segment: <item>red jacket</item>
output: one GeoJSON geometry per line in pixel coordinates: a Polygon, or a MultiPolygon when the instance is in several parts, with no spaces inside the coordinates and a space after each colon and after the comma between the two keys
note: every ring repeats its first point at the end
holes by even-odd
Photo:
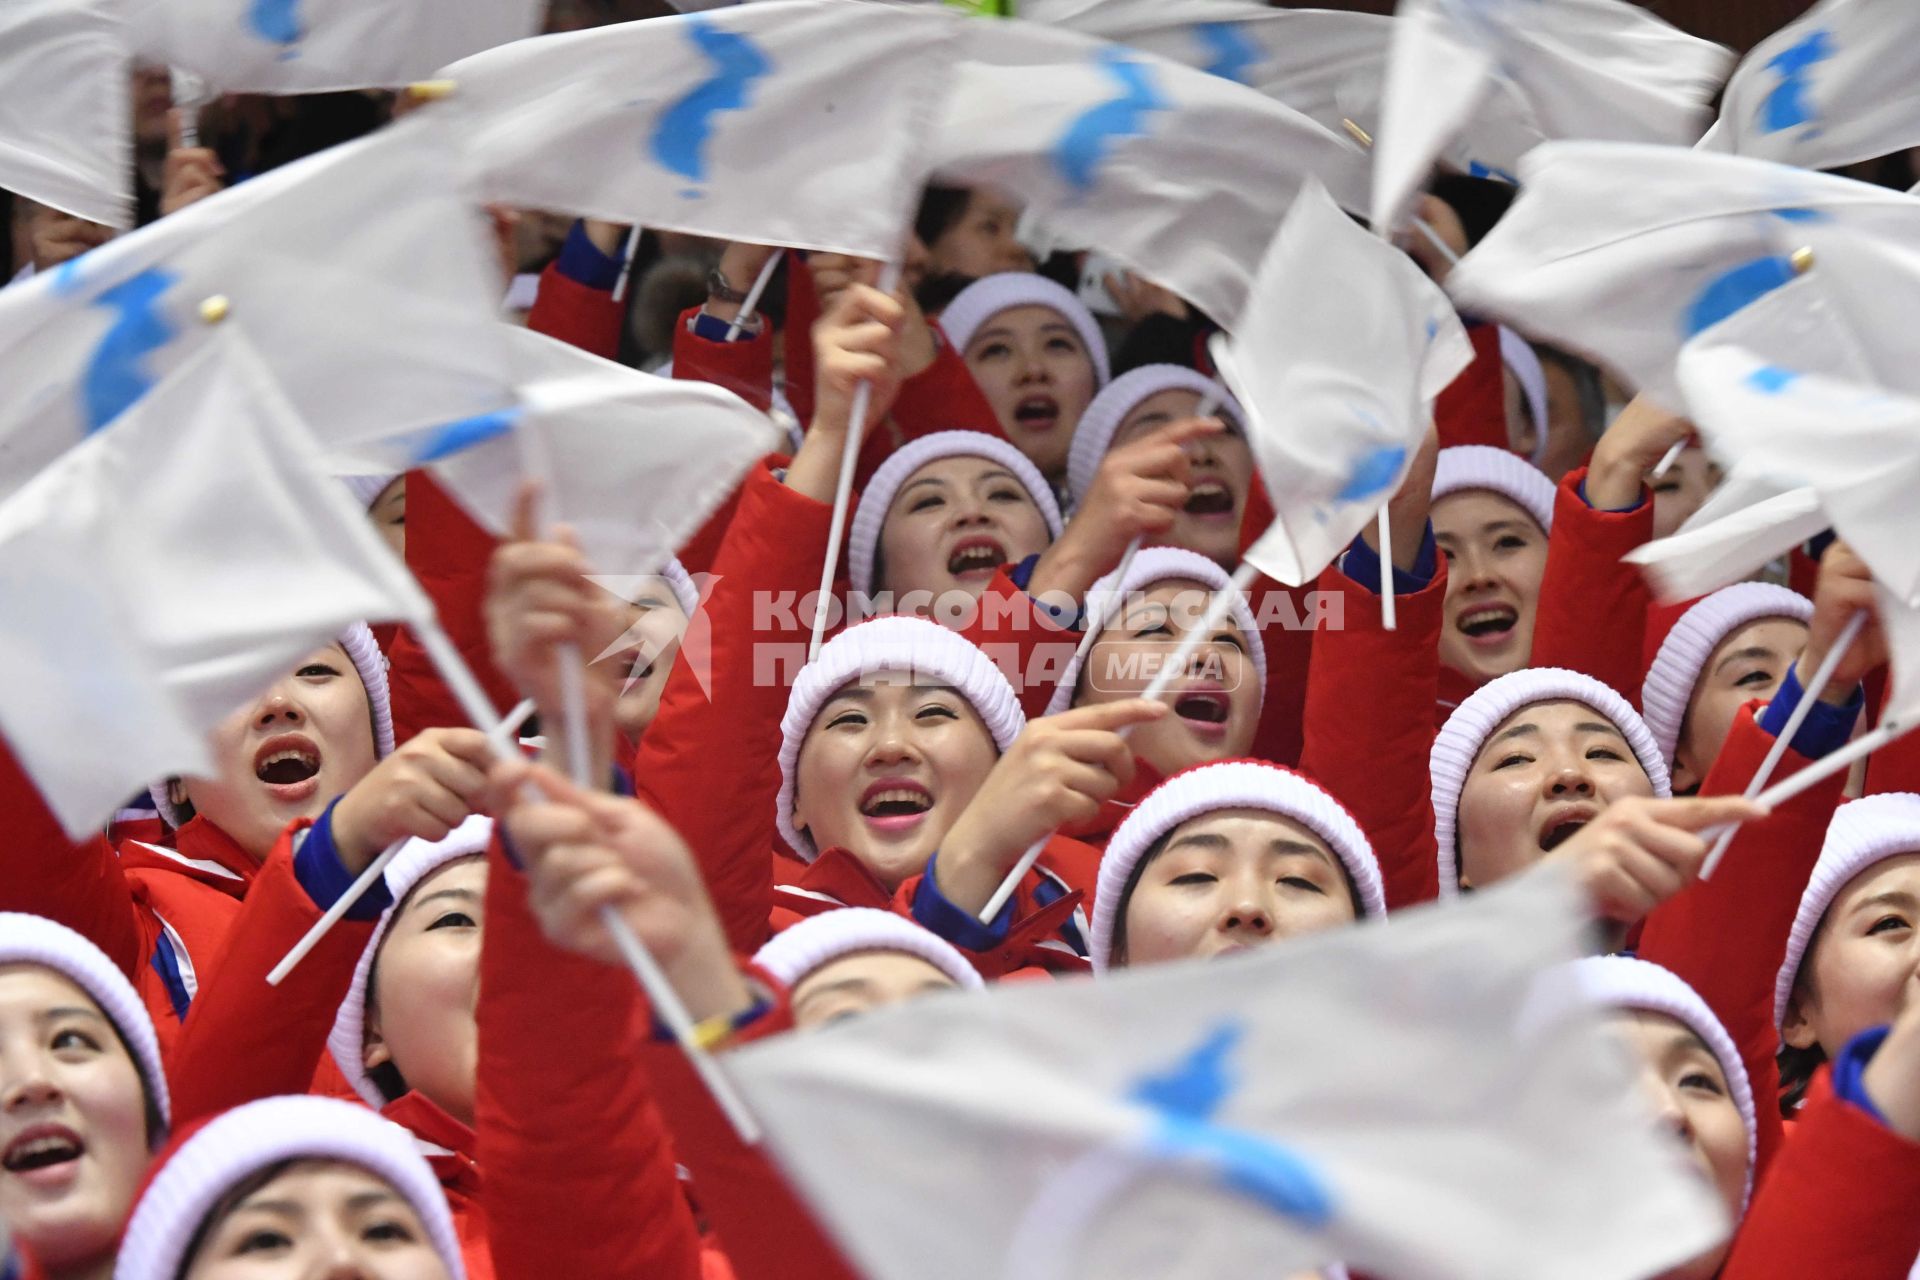
{"type": "Polygon", "coordinates": [[[1560,667],[1582,672],[1607,684],[1638,708],[1645,674],[1643,651],[1651,596],[1638,567],[1621,561],[1623,556],[1652,538],[1654,511],[1649,490],[1642,486],[1640,505],[1624,514],[1592,509],[1579,492],[1588,470],[1582,468],[1570,472],[1558,487],[1546,565],[1538,599],[1530,665],[1560,667]]]}
{"type": "Polygon", "coordinates": [[[1468,324],[1467,331],[1473,350],[1472,363],[1437,397],[1434,414],[1441,448],[1463,445],[1482,445],[1507,450],[1511,448],[1507,424],[1504,360],[1500,351],[1499,327],[1491,323],[1468,324]]]}

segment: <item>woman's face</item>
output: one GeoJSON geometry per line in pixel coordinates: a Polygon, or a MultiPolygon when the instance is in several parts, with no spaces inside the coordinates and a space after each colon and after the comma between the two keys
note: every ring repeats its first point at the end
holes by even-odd
{"type": "Polygon", "coordinates": [[[472,1124],[477,1063],[477,995],[487,868],[484,858],[476,855],[447,864],[418,884],[403,903],[381,944],[375,963],[367,1017],[363,1063],[368,1070],[390,1063],[410,1087],[465,1124],[472,1124]]]}
{"type": "MultiPolygon", "coordinates": [[[[1260,700],[1259,675],[1248,650],[1249,640],[1230,619],[1195,651],[1186,674],[1175,680],[1167,692],[1175,714],[1136,726],[1128,741],[1133,753],[1165,776],[1190,765],[1245,756],[1251,748],[1258,721],[1260,700]]],[[[1210,591],[1197,581],[1178,579],[1157,583],[1127,601],[1118,616],[1104,627],[1083,665],[1074,705],[1081,706],[1139,698],[1184,637],[1204,620],[1210,591]]]]}
{"type": "Polygon", "coordinates": [[[1692,446],[1683,450],[1675,463],[1663,477],[1652,483],[1654,505],[1654,538],[1663,538],[1672,534],[1701,507],[1722,478],[1720,470],[1700,447],[1692,446]]]}
{"type": "Polygon", "coordinates": [[[927,247],[925,273],[959,275],[976,278],[1007,272],[1032,272],[1036,265],[1030,252],[1015,238],[1021,210],[1016,203],[990,188],[973,188],[965,212],[927,247]]]}
{"type": "Polygon", "coordinates": [[[1096,390],[1097,377],[1093,360],[1077,328],[1058,312],[1041,304],[1011,307],[988,318],[971,337],[963,357],[1009,439],[1050,479],[1063,474],[1074,430],[1096,390]]]}
{"type": "MultiPolygon", "coordinates": [[[[1721,1064],[1699,1036],[1672,1015],[1650,1011],[1620,1010],[1607,1017],[1608,1029],[1628,1045],[1640,1067],[1639,1081],[1662,1126],[1676,1134],[1690,1152],[1697,1168],[1719,1195],[1731,1221],[1739,1221],[1743,1204],[1750,1160],[1746,1127],[1721,1064]]],[[[1707,1258],[1697,1259],[1669,1277],[1712,1276],[1727,1248],[1722,1244],[1707,1258]]]]}
{"type": "Polygon", "coordinates": [[[1784,677],[1805,647],[1809,628],[1794,619],[1774,618],[1754,622],[1724,639],[1711,654],[1692,693],[1676,746],[1674,780],[1676,790],[1689,791],[1697,787],[1705,778],[1731,730],[1740,708],[1753,699],[1770,700],[1784,677]]]}
{"type": "Polygon", "coordinates": [[[1051,534],[1035,500],[1020,481],[1001,464],[975,455],[937,459],[917,469],[897,491],[880,530],[878,588],[899,601],[910,592],[928,592],[934,597],[956,591],[977,599],[1001,565],[1015,564],[1051,545],[1051,534]]]}
{"type": "Polygon", "coordinates": [[[1549,853],[1615,801],[1626,796],[1652,797],[1654,788],[1623,735],[1606,717],[1579,702],[1563,700],[1532,705],[1516,711],[1489,737],[1473,764],[1460,797],[1457,826],[1463,884],[1484,887],[1521,871],[1549,853]]]}
{"type": "MultiPolygon", "coordinates": [[[[1191,466],[1188,501],[1169,532],[1157,539],[1158,544],[1189,549],[1229,568],[1238,563],[1242,519],[1254,469],[1251,450],[1238,423],[1229,421],[1227,433],[1189,441],[1185,447],[1191,466]]],[[[1156,393],[1137,404],[1123,419],[1114,437],[1113,448],[1134,442],[1167,425],[1193,417],[1201,399],[1193,390],[1167,389],[1156,393]]]]}
{"type": "Polygon", "coordinates": [[[1830,1060],[1859,1032],[1895,1022],[1920,986],[1920,851],[1886,859],[1861,872],[1837,895],[1818,928],[1804,960],[1783,1022],[1784,1041],[1795,1048],[1820,1047],[1830,1060]]]}
{"type": "Polygon", "coordinates": [[[106,1016],[83,990],[66,978],[34,964],[0,965],[0,1218],[51,1274],[84,1269],[88,1262],[110,1260],[149,1159],[145,1096],[138,1069],[106,1016]]]}
{"type": "Polygon", "coordinates": [[[1432,504],[1432,517],[1437,543],[1449,566],[1440,654],[1442,663],[1481,684],[1526,666],[1530,654],[1540,585],[1546,562],[1547,538],[1533,518],[1517,504],[1483,489],[1451,493],[1432,504]]]}
{"type": "Polygon", "coordinates": [[[333,801],[371,771],[377,761],[370,707],[359,673],[337,642],[312,653],[252,705],[225,720],[209,737],[218,779],[187,778],[184,789],[196,812],[217,825],[254,857],[264,860],[286,825],[300,818],[316,818],[333,801]]]}
{"type": "Polygon", "coordinates": [[[368,514],[377,531],[397,557],[404,559],[405,549],[406,477],[404,473],[396,477],[383,488],[368,508],[368,514]]]}
{"type": "Polygon", "coordinates": [[[1190,958],[1214,958],[1353,922],[1357,916],[1344,868],[1324,840],[1301,824],[1264,810],[1235,808],[1203,815],[1172,830],[1163,849],[1146,865],[1123,907],[1125,953],[1116,963],[1143,965],[1190,958]]]}
{"type": "Polygon", "coordinates": [[[897,951],[867,951],[840,957],[803,976],[793,989],[791,1002],[796,1030],[805,1030],[837,1022],[938,991],[956,988],[952,978],[924,959],[897,951]]]}
{"type": "Polygon", "coordinates": [[[638,739],[657,713],[664,689],[674,665],[689,621],[672,590],[663,578],[642,578],[628,600],[613,600],[617,620],[624,627],[608,657],[623,666],[627,673],[615,706],[615,722],[629,740],[638,739]]]}
{"type": "Polygon", "coordinates": [[[351,1277],[355,1280],[448,1280],[448,1270],[433,1247],[424,1223],[410,1203],[382,1178],[356,1165],[330,1160],[300,1161],[240,1200],[209,1228],[184,1271],[184,1280],[306,1280],[310,1277],[351,1277]]]}
{"type": "Polygon", "coordinates": [[[792,821],[821,851],[840,846],[855,856],[890,890],[919,872],[990,771],[1000,755],[989,732],[966,699],[950,687],[915,683],[899,673],[878,673],[847,684],[825,703],[809,730],[799,753],[792,821]]]}

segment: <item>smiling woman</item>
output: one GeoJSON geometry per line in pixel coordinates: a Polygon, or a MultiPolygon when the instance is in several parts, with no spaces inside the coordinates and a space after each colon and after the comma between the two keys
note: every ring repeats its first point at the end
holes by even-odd
{"type": "Polygon", "coordinates": [[[1442,664],[1480,683],[1523,668],[1529,660],[1555,499],[1554,487],[1542,474],[1508,451],[1482,446],[1459,446],[1439,451],[1430,513],[1438,547],[1449,566],[1440,653],[1442,664]]]}

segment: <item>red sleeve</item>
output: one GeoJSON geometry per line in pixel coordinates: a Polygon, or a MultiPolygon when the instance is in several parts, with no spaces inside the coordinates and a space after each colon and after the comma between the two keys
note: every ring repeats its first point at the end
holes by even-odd
{"type": "Polygon", "coordinates": [[[611,289],[598,289],[571,279],[559,270],[557,260],[543,270],[536,299],[527,317],[527,328],[568,343],[607,360],[617,359],[624,313],[622,305],[614,301],[611,289]]]}
{"type": "Polygon", "coordinates": [[[527,906],[525,881],[494,840],[489,848],[478,1016],[479,1043],[475,1130],[490,1248],[497,1280],[547,1280],[555,1276],[641,1277],[687,1280],[700,1274],[700,1241],[679,1184],[664,1121],[633,1062],[645,1037],[644,1004],[630,974],[549,945],[527,906]]]}
{"type": "Polygon", "coordinates": [[[371,922],[341,920],[277,988],[268,986],[265,977],[322,914],[295,875],[291,838],[310,824],[302,822],[282,835],[251,885],[229,934],[225,954],[212,980],[204,981],[194,999],[172,1059],[174,1127],[179,1130],[194,1121],[263,1097],[307,1093],[326,1054],[326,1041],[361,954],[376,926],[371,922]]]}
{"type": "Polygon", "coordinates": [[[1465,445],[1482,445],[1507,450],[1511,448],[1507,424],[1504,362],[1500,351],[1499,326],[1489,323],[1467,324],[1467,332],[1473,348],[1473,361],[1436,400],[1434,414],[1441,448],[1465,445]]]}
{"type": "Polygon", "coordinates": [[[4,740],[0,738],[0,810],[8,814],[0,849],[0,909],[40,915],[72,928],[95,943],[136,984],[142,966],[152,949],[157,931],[150,918],[136,906],[132,889],[114,852],[103,835],[73,842],[4,740]]]}
{"type": "Polygon", "coordinates": [[[1650,494],[1643,486],[1640,506],[1622,514],[1590,508],[1578,489],[1588,473],[1584,467],[1569,473],[1558,487],[1547,560],[1538,600],[1530,666],[1564,667],[1602,680],[1638,708],[1644,675],[1643,654],[1650,596],[1640,572],[1620,558],[1652,538],[1654,511],[1650,494]]]}
{"type": "Polygon", "coordinates": [[[832,508],[788,489],[763,468],[750,472],[732,525],[714,564],[715,577],[703,613],[710,660],[702,669],[696,632],[690,633],[666,685],[659,711],[643,737],[634,770],[638,794],[687,837],[697,852],[705,879],[734,950],[751,955],[767,938],[773,883],[774,809],[779,788],[780,725],[793,675],[804,661],[810,628],[800,604],[816,589],[832,508]]]}
{"type": "Polygon", "coordinates": [[[1868,759],[1865,794],[1882,794],[1892,792],[1920,792],[1920,733],[1907,733],[1873,752],[1868,759]]]}
{"type": "Polygon", "coordinates": [[[1043,715],[1056,689],[1060,675],[1078,647],[1082,633],[1059,626],[1045,610],[1036,607],[1032,597],[1014,583],[1007,566],[1001,566],[981,595],[979,611],[961,635],[992,659],[1018,692],[1023,713],[1030,719],[1043,715]]]}
{"type": "Polygon", "coordinates": [[[1749,1209],[1719,1280],[1780,1280],[1785,1277],[1818,1277],[1822,1280],[1897,1280],[1908,1275],[1920,1250],[1920,1146],[1894,1132],[1861,1109],[1834,1096],[1825,1071],[1816,1080],[1791,1136],[1749,1209]]]}
{"type": "MultiPolygon", "coordinates": [[[[1267,679],[1260,720],[1249,755],[1291,767],[1301,760],[1308,677],[1316,623],[1314,587],[1289,588],[1261,576],[1249,593],[1249,603],[1260,627],[1267,660],[1267,679]]],[[[1256,470],[1249,490],[1239,538],[1243,555],[1276,519],[1264,481],[1256,470]]]]}
{"type": "MultiPolygon", "coordinates": [[[[449,638],[471,668],[499,712],[518,703],[519,693],[494,665],[484,617],[487,569],[497,541],[424,471],[408,473],[406,562],[432,603],[449,638]]],[[[411,632],[403,627],[396,636],[389,657],[397,742],[405,742],[425,728],[467,726],[468,718],[411,632]]]]}
{"type": "MultiPolygon", "coordinates": [[[[1760,1106],[1757,1179],[1779,1149],[1781,1135],[1778,1108],[1767,1104],[1777,1094],[1777,1033],[1772,1016],[1775,982],[1793,920],[1845,782],[1844,771],[1776,809],[1769,819],[1742,825],[1715,875],[1688,888],[1655,909],[1647,918],[1640,936],[1639,956],[1668,968],[1688,982],[1712,1008],[1739,1047],[1760,1106]]],[[[1743,707],[1700,792],[1704,795],[1741,794],[1775,740],[1754,721],[1758,702],[1743,707]]],[[[1807,766],[1807,760],[1789,749],[1774,776],[1780,780],[1807,766]]]]}
{"type": "Polygon", "coordinates": [[[683,311],[673,329],[673,375],[675,379],[704,381],[731,391],[764,412],[770,409],[774,374],[772,357],[773,341],[764,324],[760,333],[733,341],[709,340],[693,334],[691,326],[700,309],[696,307],[683,311]]]}
{"type": "Polygon", "coordinates": [[[1307,686],[1302,769],[1324,785],[1348,808],[1367,835],[1379,860],[1390,912],[1436,898],[1439,889],[1430,778],[1431,712],[1438,692],[1438,644],[1447,587],[1445,561],[1441,557],[1433,580],[1422,591],[1396,597],[1397,629],[1383,628],[1380,596],[1331,565],[1321,574],[1318,590],[1341,601],[1339,616],[1322,615],[1327,629],[1316,638],[1307,686]]]}

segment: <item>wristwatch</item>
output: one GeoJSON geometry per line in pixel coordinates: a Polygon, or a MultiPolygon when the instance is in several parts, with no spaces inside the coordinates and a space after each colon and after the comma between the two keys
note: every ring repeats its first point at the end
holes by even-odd
{"type": "Polygon", "coordinates": [[[748,297],[745,291],[735,289],[720,270],[716,267],[710,270],[707,279],[707,287],[710,299],[717,301],[736,304],[744,303],[748,297]]]}

